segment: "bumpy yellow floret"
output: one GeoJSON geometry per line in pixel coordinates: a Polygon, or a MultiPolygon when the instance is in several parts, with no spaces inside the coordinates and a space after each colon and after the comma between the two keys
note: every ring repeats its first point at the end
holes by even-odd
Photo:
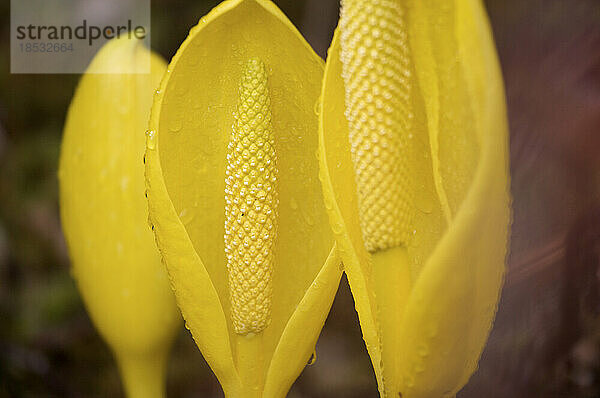
{"type": "Polygon", "coordinates": [[[341,38],[341,58],[345,89],[346,115],[349,125],[349,136],[358,192],[359,214],[363,236],[367,250],[372,252],[402,245],[406,245],[411,233],[412,216],[410,175],[406,156],[413,114],[411,110],[410,55],[403,11],[399,0],[343,0],[340,20],[341,38]]]}
{"type": "Polygon", "coordinates": [[[234,117],[233,129],[228,147],[225,188],[225,249],[229,279],[232,321],[237,334],[257,333],[266,328],[270,321],[272,293],[273,252],[275,243],[278,199],[276,186],[277,176],[275,144],[271,120],[271,109],[266,69],[262,61],[258,59],[251,59],[245,64],[239,90],[239,102],[234,117]]]}

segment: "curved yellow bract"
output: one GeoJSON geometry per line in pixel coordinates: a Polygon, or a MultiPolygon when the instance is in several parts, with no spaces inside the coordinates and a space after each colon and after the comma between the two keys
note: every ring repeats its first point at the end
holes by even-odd
{"type": "Polygon", "coordinates": [[[59,167],[61,219],[72,262],[73,274],[93,322],[115,353],[122,372],[128,396],[143,398],[161,397],[164,393],[164,376],[168,351],[181,322],[179,313],[147,220],[147,206],[144,196],[144,168],[142,160],[145,144],[145,131],[153,94],[166,67],[163,60],[132,40],[120,39],[107,43],[96,56],[78,86],[70,106],[64,131],[59,167]],[[141,71],[149,59],[151,73],[130,74],[137,68],[141,71]],[[115,72],[111,74],[95,74],[96,70],[115,72]]]}
{"type": "Polygon", "coordinates": [[[179,306],[198,346],[219,380],[228,397],[283,397],[309,360],[338,286],[341,273],[318,179],[318,118],[314,108],[320,92],[323,64],[281,11],[267,0],[227,0],[201,19],[174,57],[155,97],[148,135],[146,157],[146,175],[150,215],[159,248],[166,263],[179,306]]]}
{"type": "Polygon", "coordinates": [[[329,51],[323,85],[320,127],[321,170],[326,206],[355,301],[364,337],[375,371],[382,397],[453,397],[475,370],[495,313],[503,276],[510,216],[508,184],[508,138],[502,80],[487,18],[479,0],[410,0],[399,2],[403,8],[396,12],[404,17],[405,32],[387,31],[379,26],[381,14],[392,3],[378,0],[362,2],[361,8],[353,9],[355,0],[345,0],[349,21],[342,20],[329,51]],[[363,113],[363,125],[368,125],[370,115],[377,117],[377,111],[369,112],[368,106],[379,98],[386,104],[384,78],[390,78],[388,62],[378,77],[367,72],[353,74],[361,68],[377,70],[377,62],[401,60],[408,56],[410,61],[397,69],[405,72],[411,117],[409,128],[395,132],[403,135],[401,156],[411,176],[400,181],[411,196],[408,209],[397,213],[410,215],[410,220],[389,220],[390,224],[411,225],[412,231],[395,245],[367,245],[361,226],[361,205],[353,161],[349,126],[353,127],[352,108],[363,113]],[[400,55],[377,53],[391,47],[381,42],[407,39],[408,49],[400,55]],[[356,55],[341,56],[343,40],[339,29],[349,29],[348,44],[360,46],[356,55]],[[366,106],[352,100],[356,87],[366,91],[359,93],[366,106]],[[361,76],[374,79],[361,83],[361,76]],[[360,15],[369,9],[368,18],[360,15]],[[346,76],[343,62],[348,62],[346,76]]]}

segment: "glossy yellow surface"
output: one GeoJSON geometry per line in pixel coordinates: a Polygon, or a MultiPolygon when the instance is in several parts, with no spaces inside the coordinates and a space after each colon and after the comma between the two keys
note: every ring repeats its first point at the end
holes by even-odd
{"type": "Polygon", "coordinates": [[[68,113],[62,145],[59,168],[61,217],[72,263],[72,272],[93,322],[114,352],[122,372],[128,396],[135,398],[163,397],[165,366],[171,343],[180,325],[180,316],[147,220],[147,205],[144,196],[144,168],[142,160],[145,146],[145,132],[153,94],[166,67],[165,62],[155,54],[150,55],[151,73],[127,74],[120,71],[142,70],[150,52],[141,45],[126,39],[110,41],[98,53],[78,85],[68,113]],[[95,70],[113,70],[115,74],[95,74],[95,70]]]}
{"type": "Polygon", "coordinates": [[[195,341],[229,397],[283,397],[309,360],[338,286],[341,270],[327,216],[318,175],[318,117],[315,110],[321,87],[323,64],[282,12],[269,0],[227,0],[201,19],[177,52],[155,98],[147,141],[146,174],[150,215],[159,247],[167,266],[178,303],[195,341]],[[236,230],[243,237],[248,232],[248,246],[241,258],[248,254],[252,243],[272,245],[272,262],[252,264],[254,258],[227,268],[226,245],[234,243],[225,236],[226,223],[233,222],[226,214],[226,197],[241,199],[241,191],[226,192],[226,171],[238,172],[242,182],[247,172],[249,193],[253,204],[263,195],[250,184],[266,178],[268,167],[261,171],[258,162],[253,164],[249,141],[247,158],[227,157],[233,132],[248,128],[237,138],[258,142],[259,134],[272,135],[274,151],[264,155],[276,161],[276,181],[271,181],[273,222],[276,226],[276,235],[253,240],[250,235],[259,215],[245,228],[236,230]],[[249,271],[248,283],[264,293],[270,284],[268,317],[266,308],[251,302],[252,297],[236,296],[237,284],[229,279],[232,274],[242,276],[241,284],[246,283],[245,269],[249,271]],[[260,99],[259,109],[242,123],[240,110],[247,99],[243,86],[251,84],[260,99]],[[247,321],[235,315],[236,308],[243,309],[239,314],[250,314],[247,321]],[[255,119],[259,114],[266,118],[270,112],[271,124],[255,119]],[[248,83],[247,73],[255,73],[257,81],[248,83]],[[255,63],[264,65],[265,79],[258,70],[255,63]]]}
{"type": "MultiPolygon", "coordinates": [[[[495,313],[503,277],[510,219],[508,163],[508,136],[502,79],[487,18],[480,0],[447,0],[365,1],[347,0],[343,2],[342,20],[329,51],[323,85],[320,136],[321,169],[326,205],[355,300],[364,337],[375,371],[381,396],[411,398],[452,397],[467,381],[476,368],[495,313]],[[409,195],[408,210],[394,213],[384,208],[378,213],[385,223],[411,226],[410,234],[392,245],[369,247],[362,226],[372,221],[361,219],[360,178],[356,178],[351,145],[353,102],[347,101],[354,96],[365,102],[371,94],[375,105],[380,98],[384,106],[394,106],[381,89],[378,93],[373,87],[388,87],[382,80],[404,70],[407,81],[396,86],[407,87],[410,124],[405,126],[401,123],[406,117],[398,106],[388,112],[400,122],[390,124],[389,134],[402,134],[401,156],[409,173],[401,182],[409,195]],[[372,82],[364,82],[370,75],[348,73],[356,56],[343,57],[344,45],[349,52],[356,43],[363,43],[367,56],[358,63],[377,70],[379,62],[386,62],[372,82]],[[406,36],[398,29],[379,36],[372,33],[390,12],[403,16],[406,36]],[[387,56],[370,50],[384,51],[391,39],[401,49],[404,37],[408,46],[402,56],[387,56]],[[366,88],[366,93],[354,94],[350,84],[366,88]],[[344,44],[343,35],[359,37],[344,44]]],[[[363,137],[369,137],[368,130],[361,129],[363,137]]],[[[392,155],[380,159],[389,163],[392,155]]]]}

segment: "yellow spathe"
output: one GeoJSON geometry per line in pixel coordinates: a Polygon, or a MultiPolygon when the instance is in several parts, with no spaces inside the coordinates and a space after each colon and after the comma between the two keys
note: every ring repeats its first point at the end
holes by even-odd
{"type": "Polygon", "coordinates": [[[179,306],[198,346],[229,397],[283,397],[309,360],[338,286],[341,270],[327,216],[318,175],[318,117],[315,110],[321,87],[323,64],[282,12],[268,0],[227,0],[201,19],[173,58],[155,99],[147,138],[146,171],[150,219],[154,226],[157,243],[166,263],[179,306]],[[242,198],[249,199],[246,210],[256,209],[256,204],[265,205],[245,222],[241,217],[242,198]],[[264,217],[264,222],[273,224],[274,236],[251,236],[265,232],[256,225],[264,217]],[[270,141],[261,158],[251,144],[261,141],[270,141]],[[239,139],[242,146],[239,154],[232,153],[239,139]],[[251,112],[251,101],[259,107],[251,112]],[[259,251],[264,257],[256,261],[259,251]]]}
{"type": "Polygon", "coordinates": [[[328,55],[322,93],[320,132],[321,171],[326,205],[339,250],[352,289],[364,337],[373,365],[382,397],[426,398],[453,397],[475,370],[493,320],[502,282],[510,219],[508,161],[508,136],[502,79],[487,18],[480,0],[371,0],[367,1],[343,0],[341,20],[328,55]],[[379,178],[376,173],[354,174],[367,157],[380,159],[383,167],[396,168],[398,178],[379,178]],[[377,200],[365,201],[361,194],[400,187],[399,194],[387,193],[392,205],[377,207],[377,200]],[[365,229],[374,222],[364,215],[374,214],[388,226],[365,229]],[[388,142],[375,153],[378,134],[388,142]],[[372,119],[374,128],[365,128],[372,119]]]}
{"type": "Polygon", "coordinates": [[[78,85],[67,116],[59,165],[61,219],[72,262],[72,272],[94,324],[114,352],[120,366],[128,396],[134,398],[151,398],[163,396],[166,361],[172,341],[180,325],[180,316],[147,220],[147,205],[144,195],[144,166],[142,161],[145,145],[145,131],[154,92],[166,67],[163,60],[132,40],[121,39],[108,42],[96,56],[78,85]],[[120,71],[142,70],[149,59],[151,73],[129,74],[120,71]],[[95,74],[96,70],[112,70],[115,74],[95,74]]]}

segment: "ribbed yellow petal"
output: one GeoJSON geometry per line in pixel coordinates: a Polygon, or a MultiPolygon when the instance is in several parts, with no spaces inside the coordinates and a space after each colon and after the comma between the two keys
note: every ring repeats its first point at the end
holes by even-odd
{"type": "Polygon", "coordinates": [[[372,0],[366,1],[346,0],[342,2],[341,20],[328,55],[323,87],[320,138],[323,185],[327,207],[356,304],[364,336],[382,396],[429,397],[453,396],[466,382],[475,369],[494,316],[503,274],[509,222],[507,127],[502,82],[488,23],[480,0],[372,0]]]}
{"type": "Polygon", "coordinates": [[[155,99],[147,141],[146,172],[150,213],[158,244],[168,269],[180,308],[197,344],[222,385],[228,397],[283,397],[309,360],[337,288],[341,272],[318,178],[318,117],[315,112],[323,73],[323,64],[281,11],[267,0],[227,0],[202,19],[182,45],[170,65],[155,99]]]}
{"type": "Polygon", "coordinates": [[[168,350],[180,324],[180,316],[147,220],[147,206],[144,196],[144,167],[142,161],[145,145],[145,131],[154,92],[167,66],[163,60],[132,40],[122,39],[110,42],[100,50],[79,84],[69,110],[65,127],[59,167],[61,215],[63,227],[72,261],[73,273],[92,320],[115,353],[119,362],[129,396],[143,398],[164,396],[164,374],[168,350]],[[142,70],[150,59],[151,73],[125,74],[120,71],[142,70]],[[95,74],[95,70],[113,70],[115,74],[95,74]]]}

